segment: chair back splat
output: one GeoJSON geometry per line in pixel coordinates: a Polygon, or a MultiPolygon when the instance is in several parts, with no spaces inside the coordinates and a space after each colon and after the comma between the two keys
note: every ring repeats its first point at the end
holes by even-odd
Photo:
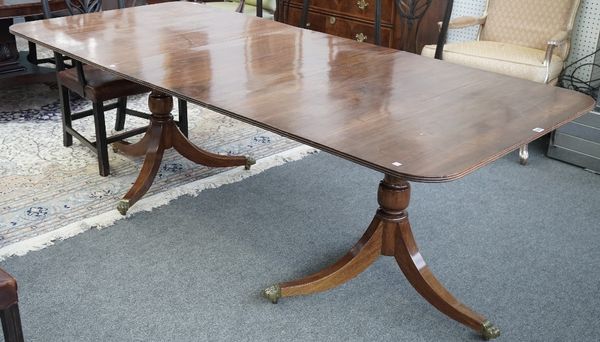
{"type": "MultiPolygon", "coordinates": [[[[102,0],[64,0],[65,4],[66,4],[68,13],[64,11],[56,12],[51,11],[48,0],[41,0],[44,17],[48,19],[48,18],[59,17],[67,15],[72,15],[88,13],[97,12],[101,11],[102,7],[102,0]]],[[[119,0],[119,4],[120,6],[121,0],[119,0]]]]}

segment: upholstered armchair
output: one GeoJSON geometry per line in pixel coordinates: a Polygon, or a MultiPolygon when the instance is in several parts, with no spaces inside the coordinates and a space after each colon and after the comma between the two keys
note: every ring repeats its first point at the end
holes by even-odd
{"type": "Polygon", "coordinates": [[[226,9],[260,17],[273,20],[275,12],[276,6],[276,0],[227,0],[223,1],[204,1],[208,6],[226,9]]]}
{"type": "MultiPolygon", "coordinates": [[[[483,17],[459,17],[450,21],[448,29],[458,29],[478,25],[479,29],[477,40],[445,44],[442,59],[451,62],[489,71],[542,83],[556,84],[569,52],[571,33],[580,0],[488,0],[483,17]]],[[[426,45],[421,52],[423,56],[434,57],[436,45],[426,45]]],[[[521,147],[519,152],[521,164],[526,165],[528,158],[527,145],[521,147]]]]}

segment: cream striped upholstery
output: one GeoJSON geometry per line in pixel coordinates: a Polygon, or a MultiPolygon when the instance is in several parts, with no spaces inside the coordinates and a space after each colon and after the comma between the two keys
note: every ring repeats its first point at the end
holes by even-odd
{"type": "MultiPolygon", "coordinates": [[[[504,43],[485,41],[471,41],[461,43],[447,44],[444,49],[443,59],[449,62],[468,66],[493,72],[543,83],[546,77],[547,68],[543,63],[546,51],[522,46],[504,43]]],[[[551,62],[549,80],[553,80],[557,78],[563,67],[563,60],[558,56],[554,56],[551,62]]],[[[424,47],[421,55],[434,58],[436,45],[429,45],[424,47]]]]}
{"type": "MultiPolygon", "coordinates": [[[[488,0],[488,16],[484,25],[481,30],[480,40],[501,42],[524,46],[542,50],[546,49],[547,41],[560,31],[569,31],[572,27],[572,15],[577,9],[580,1],[570,0],[488,0]]],[[[566,51],[557,54],[566,59],[566,51]]]]}
{"type": "MultiPolygon", "coordinates": [[[[544,62],[548,41],[561,32],[566,32],[570,35],[580,0],[488,0],[486,12],[487,17],[480,29],[479,40],[470,42],[451,43],[444,45],[443,59],[447,61],[490,71],[543,83],[547,79],[549,83],[555,81],[563,67],[569,50],[569,41],[553,50],[551,62],[547,68],[544,62]]],[[[424,47],[422,55],[430,57],[434,56],[436,45],[429,45],[424,47]]]]}

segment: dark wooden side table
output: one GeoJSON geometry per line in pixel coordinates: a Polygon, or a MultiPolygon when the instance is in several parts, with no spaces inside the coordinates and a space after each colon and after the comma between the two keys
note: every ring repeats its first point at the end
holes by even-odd
{"type": "MultiPolygon", "coordinates": [[[[14,22],[14,18],[42,14],[41,2],[38,0],[0,0],[0,88],[32,83],[53,82],[55,78],[54,72],[54,68],[42,67],[29,62],[25,52],[18,53],[15,37],[9,32],[9,28],[14,22]]],[[[50,5],[53,10],[57,10],[64,9],[66,5],[62,0],[50,0],[50,5]]]]}
{"type": "MultiPolygon", "coordinates": [[[[34,83],[50,83],[55,81],[55,69],[51,67],[38,66],[28,60],[27,52],[19,52],[17,48],[15,37],[9,31],[9,27],[13,24],[16,17],[28,17],[42,14],[41,0],[0,0],[0,88],[15,86],[34,83]]],[[[50,7],[53,11],[66,9],[66,3],[62,0],[49,0],[50,7]]],[[[103,9],[117,9],[116,0],[106,0],[103,4],[103,9]]],[[[170,0],[147,0],[146,3],[151,4],[169,1],[170,0]]]]}

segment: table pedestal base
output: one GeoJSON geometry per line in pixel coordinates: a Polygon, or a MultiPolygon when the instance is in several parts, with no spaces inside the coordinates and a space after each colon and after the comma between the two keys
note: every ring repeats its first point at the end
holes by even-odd
{"type": "Polygon", "coordinates": [[[419,294],[440,311],[455,320],[477,331],[486,339],[490,339],[500,336],[500,331],[481,315],[473,311],[457,300],[435,277],[429,269],[419,251],[412,233],[406,210],[410,199],[410,186],[407,181],[394,177],[386,175],[378,190],[378,202],[380,206],[372,222],[362,237],[350,251],[333,265],[321,271],[301,279],[274,285],[263,291],[263,295],[275,303],[282,297],[310,294],[327,290],[338,286],[357,276],[382,255],[394,257],[406,277],[419,294]]]}
{"type": "Polygon", "coordinates": [[[171,96],[153,90],[148,101],[151,114],[151,123],[143,138],[135,144],[130,144],[123,142],[113,143],[113,149],[129,156],[145,156],[142,168],[134,184],[116,207],[122,215],[148,191],[160,167],[164,151],[169,148],[173,148],[186,158],[196,163],[211,167],[222,167],[243,166],[247,169],[256,162],[252,159],[242,156],[230,156],[215,154],[201,149],[188,140],[173,121],[173,117],[170,113],[173,108],[173,100],[171,96]]]}

